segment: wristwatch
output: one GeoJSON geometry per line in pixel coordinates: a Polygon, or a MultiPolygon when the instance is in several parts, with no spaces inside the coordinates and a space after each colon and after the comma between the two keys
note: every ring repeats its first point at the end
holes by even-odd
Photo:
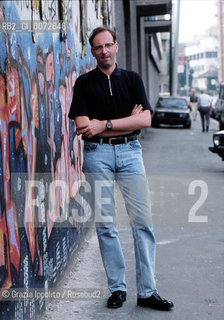
{"type": "Polygon", "coordinates": [[[111,120],[107,120],[106,127],[108,131],[112,130],[113,125],[112,124],[111,120]]]}

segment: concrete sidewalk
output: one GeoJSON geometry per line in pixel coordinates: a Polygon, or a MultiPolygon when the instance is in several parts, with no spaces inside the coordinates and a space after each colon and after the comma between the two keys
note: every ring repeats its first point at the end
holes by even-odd
{"type": "MultiPolygon", "coordinates": [[[[135,269],[133,241],[129,228],[118,229],[126,263],[126,279],[128,287],[127,299],[122,308],[116,309],[109,309],[106,307],[107,299],[110,294],[107,288],[106,278],[101,260],[96,234],[92,233],[88,237],[75,257],[66,274],[56,288],[69,288],[74,291],[79,289],[96,292],[98,298],[98,290],[100,290],[99,299],[64,300],[52,300],[47,302],[46,313],[39,319],[58,320],[87,320],[92,319],[97,320],[102,319],[106,320],[113,319],[141,319],[166,320],[170,319],[174,320],[205,320],[209,319],[214,320],[223,320],[223,303],[222,299],[223,295],[217,298],[216,287],[220,285],[216,282],[208,288],[207,286],[208,280],[206,271],[199,265],[200,258],[195,253],[198,249],[194,248],[195,240],[202,247],[204,241],[212,241],[213,235],[206,232],[199,234],[190,233],[182,235],[183,231],[180,227],[178,239],[172,237],[172,230],[160,230],[161,236],[157,235],[157,267],[156,278],[158,291],[163,296],[173,301],[175,305],[173,311],[165,312],[139,307],[136,304],[135,269]],[[186,249],[185,259],[181,258],[186,241],[189,243],[186,249]],[[200,285],[204,282],[204,286],[200,285]]],[[[207,256],[208,272],[216,272],[217,268],[221,268],[222,264],[222,257],[217,257],[214,267],[213,262],[207,256]]],[[[203,252],[200,253],[204,257],[203,252]]]]}
{"type": "MultiPolygon", "coordinates": [[[[69,288],[74,291],[80,289],[93,292],[99,293],[99,298],[93,299],[69,300],[71,301],[61,300],[52,300],[47,302],[46,313],[39,319],[57,320],[62,319],[69,320],[74,319],[78,320],[101,319],[105,320],[114,318],[119,319],[147,319],[151,316],[151,319],[173,319],[173,311],[169,312],[161,312],[145,308],[137,307],[136,303],[135,268],[135,263],[133,241],[130,228],[119,228],[119,235],[126,263],[126,279],[128,287],[127,295],[127,299],[122,308],[116,309],[109,309],[105,306],[110,293],[107,288],[106,278],[99,250],[98,241],[95,232],[91,231],[88,235],[80,250],[75,256],[73,262],[68,268],[68,272],[61,280],[57,287],[58,289],[65,288],[69,288]]],[[[176,295],[170,292],[171,279],[167,279],[163,273],[157,280],[157,285],[158,289],[163,288],[163,295],[170,298],[175,299],[175,303],[178,304],[176,295]]],[[[185,319],[183,316],[181,319],[185,319]]]]}

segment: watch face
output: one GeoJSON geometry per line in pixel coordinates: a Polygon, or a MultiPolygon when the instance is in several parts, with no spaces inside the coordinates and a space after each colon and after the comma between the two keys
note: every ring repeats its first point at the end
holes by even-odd
{"type": "Polygon", "coordinates": [[[109,119],[107,122],[107,126],[106,124],[108,130],[111,130],[112,128],[112,123],[109,119]]]}

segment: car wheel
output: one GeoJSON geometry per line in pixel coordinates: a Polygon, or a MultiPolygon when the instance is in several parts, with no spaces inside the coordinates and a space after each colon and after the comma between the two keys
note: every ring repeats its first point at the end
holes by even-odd
{"type": "Polygon", "coordinates": [[[184,128],[190,129],[191,127],[191,121],[188,122],[188,123],[184,125],[184,128]]]}
{"type": "Polygon", "coordinates": [[[157,128],[158,128],[159,125],[157,121],[152,121],[152,127],[157,128]]]}

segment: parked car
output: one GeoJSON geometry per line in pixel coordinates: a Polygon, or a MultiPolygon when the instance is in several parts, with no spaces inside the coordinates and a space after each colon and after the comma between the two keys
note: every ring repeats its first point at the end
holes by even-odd
{"type": "Polygon", "coordinates": [[[213,96],[212,103],[212,108],[210,114],[211,118],[218,120],[217,109],[218,100],[218,96],[214,97],[213,96]]]}
{"type": "Polygon", "coordinates": [[[157,127],[161,124],[174,125],[183,125],[185,129],[186,128],[190,128],[191,124],[190,111],[188,106],[187,101],[185,98],[177,97],[169,96],[171,97],[160,97],[155,107],[154,114],[153,112],[152,125],[153,127],[157,127]]]}
{"type": "Polygon", "coordinates": [[[224,130],[220,131],[219,131],[214,134],[213,135],[213,146],[209,147],[209,150],[214,153],[217,153],[222,159],[224,162],[224,130]]]}

